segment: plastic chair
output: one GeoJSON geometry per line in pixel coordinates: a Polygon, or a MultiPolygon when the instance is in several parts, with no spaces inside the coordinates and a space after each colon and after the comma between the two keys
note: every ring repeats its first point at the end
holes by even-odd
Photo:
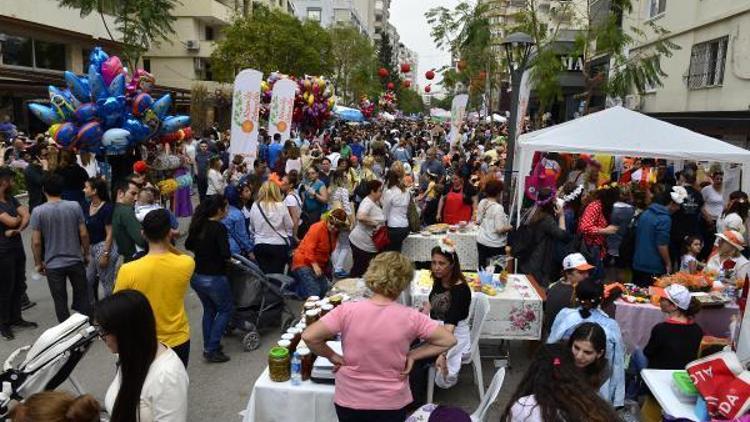
{"type": "MultiPolygon", "coordinates": [[[[471,345],[469,353],[463,356],[462,365],[470,363],[473,365],[474,375],[474,380],[477,385],[480,399],[484,398],[484,386],[482,370],[480,353],[478,344],[483,325],[489,312],[490,306],[488,297],[482,293],[478,293],[473,296],[470,308],[471,323],[470,338],[471,345]]],[[[427,403],[433,403],[436,369],[434,365],[428,369],[427,403]]]]}
{"type": "Polygon", "coordinates": [[[487,391],[476,410],[470,415],[472,422],[484,422],[486,417],[487,412],[492,403],[495,401],[500,391],[504,381],[504,377],[507,369],[503,367],[497,370],[487,391]]]}

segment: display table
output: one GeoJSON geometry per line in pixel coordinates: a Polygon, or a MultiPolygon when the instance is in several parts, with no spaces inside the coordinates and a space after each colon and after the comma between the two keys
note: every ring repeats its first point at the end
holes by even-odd
{"type": "Polygon", "coordinates": [[[694,411],[694,404],[687,404],[680,401],[673,391],[671,386],[672,380],[672,374],[677,371],[673,370],[645,369],[641,371],[641,376],[662,408],[662,412],[674,418],[680,418],[692,421],[698,421],[694,411]]]}
{"type": "MultiPolygon", "coordinates": [[[[629,352],[637,347],[643,349],[646,345],[650,337],[652,328],[657,324],[665,320],[665,314],[661,312],[660,308],[651,304],[632,304],[618,299],[615,303],[615,318],[621,330],[624,340],[629,352]]],[[[734,303],[721,308],[710,308],[702,309],[696,316],[696,321],[703,330],[704,334],[724,338],[729,337],[729,327],[732,321],[739,313],[739,309],[734,303]]]]}
{"type": "Polygon", "coordinates": [[[267,367],[256,381],[243,417],[243,422],[285,422],[294,421],[327,422],[337,420],[333,399],[334,395],[334,385],[313,383],[312,381],[304,381],[298,386],[292,386],[290,381],[279,383],[271,381],[267,367]]]}
{"type": "Polygon", "coordinates": [[[457,255],[458,254],[462,270],[471,271],[476,271],[478,267],[478,260],[476,239],[478,230],[474,229],[464,232],[450,232],[443,234],[427,236],[420,234],[410,234],[404,241],[402,248],[402,253],[414,262],[431,262],[431,250],[438,245],[438,240],[446,236],[455,242],[457,255]]]}
{"type": "MultiPolygon", "coordinates": [[[[541,336],[543,311],[543,301],[533,284],[525,275],[510,274],[506,288],[495,296],[488,296],[490,304],[490,310],[484,325],[480,339],[527,340],[539,340],[541,336]]],[[[409,297],[407,301],[411,306],[420,307],[423,302],[427,300],[432,287],[432,281],[429,270],[418,270],[409,288],[409,297]]]]}

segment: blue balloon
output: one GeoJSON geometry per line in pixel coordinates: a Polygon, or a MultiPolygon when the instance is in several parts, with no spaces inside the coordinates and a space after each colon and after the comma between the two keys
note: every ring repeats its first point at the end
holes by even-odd
{"type": "Polygon", "coordinates": [[[121,73],[114,78],[110,84],[109,89],[109,95],[114,96],[121,96],[125,95],[125,74],[121,73]]]}
{"type": "Polygon", "coordinates": [[[100,73],[96,69],[94,65],[91,65],[89,68],[88,80],[89,80],[90,91],[94,99],[101,99],[105,98],[109,96],[109,92],[100,73]]]}
{"type": "Polygon", "coordinates": [[[29,110],[38,118],[43,122],[48,125],[62,122],[62,118],[56,111],[53,107],[43,105],[34,103],[30,103],[28,106],[29,110]]]}
{"type": "Polygon", "coordinates": [[[87,80],[85,78],[79,77],[72,72],[68,71],[64,71],[64,76],[68,87],[70,91],[75,97],[79,101],[83,103],[91,101],[91,95],[87,80]]]}
{"type": "Polygon", "coordinates": [[[129,115],[122,124],[122,128],[130,133],[130,140],[134,143],[141,142],[147,139],[150,133],[150,128],[145,124],[138,119],[130,115],[129,115]]]}
{"type": "Polygon", "coordinates": [[[102,138],[103,134],[103,130],[99,122],[93,121],[95,122],[90,122],[81,127],[78,132],[76,138],[77,146],[81,147],[88,146],[94,147],[98,145],[102,138]]]}
{"type": "Polygon", "coordinates": [[[75,104],[72,100],[72,96],[69,91],[63,91],[53,86],[49,86],[48,89],[50,100],[52,107],[61,118],[61,121],[68,121],[73,119],[75,109],[78,104],[76,100],[75,104]]]}
{"type": "Polygon", "coordinates": [[[163,120],[170,108],[172,101],[170,94],[166,94],[159,99],[154,102],[151,108],[154,112],[159,118],[159,119],[163,120]]]}
{"type": "Polygon", "coordinates": [[[94,66],[97,72],[101,73],[101,67],[104,62],[109,58],[108,54],[103,51],[100,47],[95,47],[91,52],[89,56],[89,61],[90,65],[94,66]]]}
{"type": "Polygon", "coordinates": [[[55,134],[53,139],[64,148],[69,147],[71,143],[78,133],[78,128],[72,123],[68,122],[61,125],[55,134]]]}
{"type": "Polygon", "coordinates": [[[119,126],[125,114],[125,96],[120,96],[118,97],[108,97],[105,99],[101,99],[97,101],[97,114],[106,128],[111,128],[119,126]]]}
{"type": "Polygon", "coordinates": [[[178,116],[170,116],[165,119],[162,123],[160,131],[161,134],[165,134],[174,132],[182,128],[187,127],[190,123],[190,116],[180,115],[178,116]]]}
{"type": "Polygon", "coordinates": [[[82,124],[92,120],[97,117],[97,108],[96,104],[92,103],[84,103],[79,106],[75,111],[75,117],[78,122],[82,124]]]}

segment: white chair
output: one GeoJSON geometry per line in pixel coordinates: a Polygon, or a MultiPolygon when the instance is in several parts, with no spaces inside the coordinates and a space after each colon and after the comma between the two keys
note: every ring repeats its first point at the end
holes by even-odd
{"type": "Polygon", "coordinates": [[[492,403],[495,401],[500,391],[504,381],[504,377],[507,369],[504,367],[498,369],[494,376],[486,394],[485,394],[476,410],[470,415],[472,422],[484,422],[486,417],[487,412],[492,403]]]}
{"type": "MultiPolygon", "coordinates": [[[[471,345],[469,353],[465,355],[462,361],[463,366],[469,363],[473,364],[474,374],[474,380],[477,385],[480,399],[484,398],[484,387],[482,370],[480,353],[478,344],[483,325],[489,312],[490,306],[488,297],[482,293],[478,293],[473,295],[470,308],[471,324],[470,339],[471,345]]],[[[427,403],[433,403],[436,369],[433,364],[428,371],[427,399],[427,403]]]]}

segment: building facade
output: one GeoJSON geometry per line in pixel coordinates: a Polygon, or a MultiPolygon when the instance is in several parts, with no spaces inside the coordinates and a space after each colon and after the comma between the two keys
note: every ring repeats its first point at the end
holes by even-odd
{"type": "Polygon", "coordinates": [[[324,27],[329,27],[340,24],[345,25],[349,25],[357,29],[369,38],[373,38],[369,28],[369,9],[360,10],[359,6],[366,5],[362,2],[357,0],[295,0],[295,6],[296,10],[295,13],[298,18],[302,20],[308,19],[318,22],[324,27]]]}
{"type": "Polygon", "coordinates": [[[399,57],[397,63],[399,67],[403,64],[409,64],[410,68],[410,71],[402,75],[404,80],[409,80],[411,84],[409,88],[418,92],[419,92],[418,78],[419,72],[418,65],[419,67],[419,60],[418,55],[415,51],[410,49],[402,43],[399,43],[398,54],[399,57]]]}
{"type": "Polygon", "coordinates": [[[643,95],[627,96],[624,102],[626,106],[670,122],[735,144],[746,148],[750,147],[750,32],[750,2],[743,0],[634,0],[634,10],[623,18],[623,30],[630,35],[632,26],[647,32],[646,40],[630,49],[630,54],[648,54],[655,37],[647,25],[652,22],[668,30],[667,38],[681,48],[670,57],[660,57],[660,67],[668,75],[662,78],[662,87],[649,87],[643,95]]]}

